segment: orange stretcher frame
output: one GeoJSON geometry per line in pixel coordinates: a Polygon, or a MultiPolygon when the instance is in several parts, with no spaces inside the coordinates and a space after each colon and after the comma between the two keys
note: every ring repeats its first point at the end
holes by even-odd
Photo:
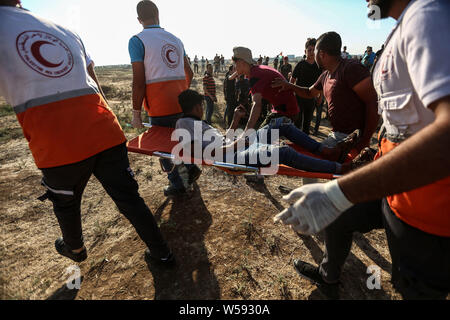
{"type": "MultiPolygon", "coordinates": [[[[154,126],[149,126],[149,130],[139,136],[128,142],[127,146],[129,151],[130,152],[165,158],[174,158],[170,151],[178,144],[178,141],[171,141],[171,137],[174,130],[173,128],[154,126]]],[[[293,176],[297,177],[333,180],[341,176],[339,175],[325,173],[311,172],[300,170],[283,165],[280,165],[277,175],[293,176]]],[[[235,175],[265,175],[261,170],[262,168],[216,162],[213,166],[230,174],[235,175]]],[[[310,153],[300,147],[293,144],[287,144],[291,147],[303,154],[320,159],[320,157],[310,153]]],[[[351,161],[352,155],[349,154],[346,161],[351,161]]],[[[202,160],[202,165],[212,166],[203,161],[202,160]]]]}

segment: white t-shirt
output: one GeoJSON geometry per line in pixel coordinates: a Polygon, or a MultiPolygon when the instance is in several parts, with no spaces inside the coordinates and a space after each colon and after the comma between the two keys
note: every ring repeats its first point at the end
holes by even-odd
{"type": "Polygon", "coordinates": [[[387,133],[407,137],[417,132],[434,121],[435,115],[428,107],[434,102],[450,94],[450,36],[448,32],[450,28],[450,0],[416,0],[411,2],[399,19],[398,23],[386,44],[385,49],[374,71],[374,85],[379,96],[379,111],[383,118],[387,133]]]}
{"type": "Polygon", "coordinates": [[[89,67],[91,63],[92,65],[93,63],[93,67],[95,67],[95,64],[91,57],[87,51],[85,51],[86,55],[86,66],[89,67]]]}

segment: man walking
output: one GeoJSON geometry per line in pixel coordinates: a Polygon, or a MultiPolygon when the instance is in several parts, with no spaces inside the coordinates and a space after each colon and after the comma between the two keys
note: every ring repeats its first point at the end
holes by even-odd
{"type": "Polygon", "coordinates": [[[208,64],[206,73],[203,79],[203,83],[204,95],[206,103],[207,104],[205,121],[210,125],[211,125],[212,121],[212,117],[214,110],[214,105],[217,101],[216,90],[216,86],[215,81],[213,75],[213,68],[211,64],[208,64]]]}
{"type": "MultiPolygon", "coordinates": [[[[179,94],[190,87],[193,76],[192,70],[186,57],[183,44],[178,38],[161,28],[159,24],[159,12],[157,7],[151,0],[139,1],[137,8],[138,20],[144,28],[142,32],[130,39],[129,44],[129,50],[133,71],[133,127],[142,129],[141,110],[143,105],[149,116],[151,125],[167,127],[175,127],[176,122],[182,115],[182,111],[177,99],[179,94]]],[[[168,159],[161,159],[161,163],[168,173],[169,184],[164,190],[165,196],[172,196],[186,193],[186,187],[194,182],[200,176],[201,170],[196,165],[187,165],[189,176],[187,183],[181,178],[177,167],[168,159]]]]}
{"type": "Polygon", "coordinates": [[[116,117],[109,108],[102,95],[99,87],[88,74],[87,67],[92,65],[88,59],[84,46],[79,36],[64,28],[18,7],[21,1],[7,0],[0,0],[0,50],[2,54],[2,61],[0,65],[0,94],[12,105],[27,140],[36,164],[43,174],[42,185],[47,188],[47,193],[40,200],[50,199],[63,236],[55,241],[55,247],[58,253],[77,262],[82,262],[88,257],[83,238],[80,207],[83,192],[91,176],[95,176],[115,203],[120,211],[131,223],[148,248],[145,253],[146,260],[168,263],[173,261],[173,256],[163,238],[151,212],[139,195],[137,183],[129,164],[126,146],[126,139],[116,117]],[[40,50],[41,47],[52,47],[53,51],[40,50]]]}

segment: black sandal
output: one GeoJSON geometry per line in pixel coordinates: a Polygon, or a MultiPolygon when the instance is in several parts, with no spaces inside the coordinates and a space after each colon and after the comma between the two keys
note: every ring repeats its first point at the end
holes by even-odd
{"type": "Polygon", "coordinates": [[[374,157],[375,157],[376,153],[372,148],[367,147],[362,150],[358,156],[353,159],[351,164],[352,170],[359,168],[373,161],[374,157]]]}
{"type": "Polygon", "coordinates": [[[360,130],[358,129],[352,133],[344,139],[338,142],[336,147],[341,149],[341,153],[337,161],[339,163],[344,163],[346,159],[349,152],[359,143],[360,137],[360,130]],[[352,143],[348,142],[352,141],[352,143]]]}

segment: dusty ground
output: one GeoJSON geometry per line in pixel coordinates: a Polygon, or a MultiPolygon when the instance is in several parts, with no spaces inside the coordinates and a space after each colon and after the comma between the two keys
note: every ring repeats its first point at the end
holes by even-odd
{"type": "MultiPolygon", "coordinates": [[[[35,166],[14,114],[0,100],[0,299],[247,299],[322,299],[326,298],[315,286],[297,276],[292,266],[292,260],[297,257],[315,264],[321,261],[323,246],[321,237],[300,237],[286,227],[273,224],[272,219],[283,207],[279,185],[294,188],[312,180],[278,176],[266,178],[264,184],[249,183],[244,177],[234,177],[211,168],[205,168],[193,193],[180,199],[166,200],[162,191],[168,180],[161,171],[157,159],[130,153],[131,166],[137,174],[141,194],[158,220],[165,235],[177,258],[178,266],[170,271],[157,268],[148,268],[143,259],[144,246],[130,224],[120,215],[112,201],[93,177],[88,185],[82,203],[84,235],[89,256],[80,266],[83,279],[80,291],[67,291],[64,284],[68,278],[65,272],[72,262],[56,254],[52,243],[61,234],[50,202],[40,202],[37,198],[45,191],[40,185],[41,173],[35,166]]],[[[391,264],[384,231],[374,231],[364,235],[356,235],[351,254],[344,267],[340,292],[341,299],[401,299],[389,283],[391,264]],[[381,267],[382,290],[369,290],[366,285],[368,268],[371,264],[381,267]]],[[[131,119],[131,69],[117,68],[97,70],[111,105],[125,129],[128,139],[137,136],[139,131],[124,126],[131,119]]],[[[219,125],[224,106],[222,91],[223,74],[217,79],[219,99],[216,121],[219,125]]],[[[197,76],[193,86],[200,90],[201,79],[197,76]]],[[[324,125],[321,129],[321,139],[329,129],[324,125]]]]}

